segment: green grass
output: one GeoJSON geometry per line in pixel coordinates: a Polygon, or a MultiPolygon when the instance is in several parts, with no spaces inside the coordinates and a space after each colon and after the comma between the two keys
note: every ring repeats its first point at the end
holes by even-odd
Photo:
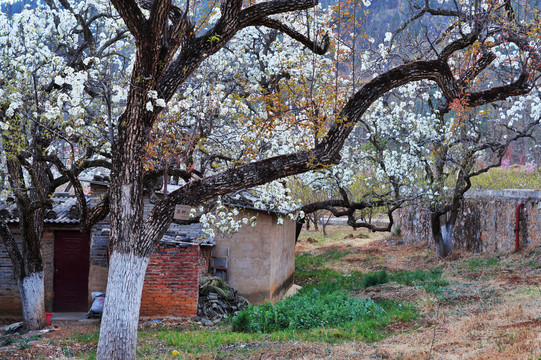
{"type": "Polygon", "coordinates": [[[440,288],[449,285],[448,281],[442,278],[442,272],[440,269],[422,270],[419,269],[414,271],[399,271],[391,273],[389,277],[390,280],[406,286],[417,286],[422,287],[425,291],[436,294],[440,292],[440,288]]]}
{"type": "Polygon", "coordinates": [[[500,258],[498,257],[493,257],[487,259],[483,258],[479,258],[468,261],[465,265],[467,268],[474,269],[489,267],[493,267],[499,265],[500,263],[500,258]]]}
{"type": "Polygon", "coordinates": [[[418,319],[419,314],[414,304],[406,303],[398,303],[391,301],[383,301],[378,305],[384,310],[377,316],[367,317],[360,321],[349,321],[335,327],[320,327],[308,329],[291,329],[279,330],[267,333],[257,332],[248,333],[244,332],[232,332],[227,329],[215,329],[178,332],[173,330],[161,330],[156,333],[157,339],[161,341],[166,345],[188,354],[217,353],[219,356],[221,347],[234,344],[247,344],[257,342],[281,342],[298,341],[321,342],[332,344],[347,341],[357,341],[372,342],[380,340],[390,334],[384,327],[393,322],[410,322],[418,319]]]}
{"type": "Polygon", "coordinates": [[[485,173],[482,174],[471,179],[472,181],[472,189],[476,190],[481,189],[495,190],[514,189],[539,189],[541,182],[541,169],[539,168],[532,172],[528,172],[522,169],[516,169],[510,168],[506,169],[498,168],[494,168],[485,173]]]}
{"type": "MultiPolygon", "coordinates": [[[[321,291],[329,292],[340,290],[352,292],[358,291],[367,287],[375,285],[382,284],[392,281],[407,286],[419,286],[432,293],[437,293],[440,287],[448,285],[448,282],[442,278],[442,273],[440,269],[405,271],[398,271],[389,274],[384,270],[373,273],[368,273],[364,274],[356,271],[349,274],[344,274],[332,269],[325,268],[326,265],[333,261],[338,261],[353,251],[334,249],[323,254],[315,255],[308,253],[301,253],[296,256],[296,267],[295,278],[305,286],[313,287],[321,291]]],[[[488,263],[492,264],[494,260],[489,260],[488,263]]]]}
{"type": "Polygon", "coordinates": [[[251,306],[241,312],[232,321],[234,331],[268,333],[287,329],[298,330],[307,330],[319,327],[326,327],[335,328],[352,321],[364,321],[381,316],[384,310],[372,300],[355,298],[342,291],[323,292],[313,288],[299,291],[293,296],[273,304],[267,302],[263,305],[251,306]]]}
{"type": "Polygon", "coordinates": [[[295,262],[295,266],[296,270],[295,275],[296,280],[302,283],[306,281],[316,282],[327,281],[333,281],[342,275],[338,272],[324,267],[325,265],[340,259],[353,252],[333,249],[322,254],[315,255],[310,253],[303,253],[296,255],[295,262]]]}
{"type": "Polygon", "coordinates": [[[341,259],[352,251],[334,249],[328,252],[316,255],[308,253],[299,254],[296,258],[296,279],[301,278],[304,284],[302,289],[294,296],[273,305],[269,303],[252,307],[233,320],[233,329],[245,331],[240,335],[217,335],[217,343],[221,344],[225,342],[246,342],[266,340],[279,341],[283,337],[291,339],[331,342],[356,340],[363,341],[376,341],[388,335],[385,327],[394,322],[411,322],[420,317],[416,304],[385,300],[375,303],[371,300],[364,300],[369,306],[367,311],[352,310],[363,306],[361,300],[349,298],[348,294],[356,293],[368,287],[393,281],[404,285],[422,287],[428,291],[435,293],[450,283],[442,277],[441,269],[389,272],[382,270],[370,273],[352,272],[347,274],[324,267],[329,263],[341,259]]]}
{"type": "Polygon", "coordinates": [[[328,251],[321,254],[315,255],[308,252],[302,253],[297,255],[295,261],[296,266],[296,270],[305,271],[309,269],[318,268],[323,266],[333,261],[339,260],[347,255],[352,253],[353,251],[332,249],[328,251]]]}
{"type": "Polygon", "coordinates": [[[97,330],[96,332],[88,333],[83,333],[76,335],[74,335],[68,338],[68,341],[71,341],[79,343],[97,343],[99,338],[99,333],[97,330]]]}
{"type": "Polygon", "coordinates": [[[392,281],[403,285],[421,287],[430,292],[437,293],[448,285],[448,281],[442,278],[441,269],[388,272],[382,270],[370,273],[352,272],[347,274],[324,267],[329,263],[338,261],[352,251],[334,249],[328,252],[316,255],[308,253],[299,254],[296,258],[296,279],[301,279],[304,285],[300,292],[293,297],[274,305],[268,304],[252,307],[233,320],[233,328],[248,332],[237,335],[217,335],[217,343],[228,342],[246,342],[266,340],[279,341],[283,337],[290,339],[331,342],[342,341],[376,341],[388,335],[385,327],[394,322],[412,322],[420,317],[416,304],[385,300],[375,303],[370,300],[370,304],[376,305],[371,311],[357,312],[350,310],[362,306],[347,295],[369,287],[392,281]],[[332,314],[332,310],[337,310],[338,314],[332,314]]]}

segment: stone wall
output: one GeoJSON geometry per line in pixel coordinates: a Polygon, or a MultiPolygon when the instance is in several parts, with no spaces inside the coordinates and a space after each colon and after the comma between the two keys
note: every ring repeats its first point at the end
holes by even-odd
{"type": "Polygon", "coordinates": [[[190,245],[186,247],[158,247],[157,251],[151,257],[146,273],[142,296],[140,315],[149,317],[158,316],[192,317],[197,316],[197,308],[200,273],[200,264],[207,263],[198,245],[190,245]]]}
{"type": "MultiPolygon", "coordinates": [[[[515,215],[517,206],[521,201],[525,204],[520,213],[520,247],[535,245],[541,245],[541,191],[527,190],[505,190],[501,191],[485,190],[468,192],[462,208],[458,217],[454,233],[454,247],[463,249],[477,253],[500,254],[505,254],[513,252],[515,247],[515,215]]],[[[421,206],[413,206],[400,210],[396,217],[395,226],[400,226],[401,236],[406,243],[415,244],[424,244],[433,248],[433,243],[430,226],[430,216],[429,211],[421,206]]]]}

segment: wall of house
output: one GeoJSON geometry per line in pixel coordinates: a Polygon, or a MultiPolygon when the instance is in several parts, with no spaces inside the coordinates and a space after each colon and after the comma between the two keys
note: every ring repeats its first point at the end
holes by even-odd
{"type": "MultiPolygon", "coordinates": [[[[22,316],[21,303],[17,283],[14,277],[13,266],[10,258],[2,243],[0,243],[0,313],[0,323],[7,323],[19,320],[22,316]]],[[[20,246],[20,237],[18,228],[10,226],[10,228],[15,238],[20,246]]]]}
{"type": "Polygon", "coordinates": [[[272,228],[272,252],[270,294],[270,300],[274,302],[280,300],[287,290],[292,286],[294,281],[295,261],[295,249],[296,225],[294,221],[286,218],[283,225],[277,225],[277,220],[276,216],[272,216],[273,225],[272,228]]]}
{"type": "MultiPolygon", "coordinates": [[[[92,304],[92,292],[104,292],[105,294],[107,281],[109,260],[108,247],[110,228],[108,216],[107,218],[95,224],[91,230],[90,259],[88,292],[89,296],[89,304],[92,304]]],[[[91,185],[91,192],[90,205],[95,206],[105,194],[107,187],[105,186],[99,186],[91,185]]]]}
{"type": "Polygon", "coordinates": [[[165,247],[159,246],[157,250],[152,256],[148,266],[143,289],[140,316],[150,317],[159,316],[192,317],[197,316],[197,308],[200,273],[200,265],[206,261],[198,245],[190,245],[186,247],[165,247]]]}
{"type": "Polygon", "coordinates": [[[214,254],[221,256],[226,254],[228,248],[230,253],[227,280],[229,284],[252,303],[257,304],[267,301],[277,301],[288,289],[293,282],[294,267],[295,223],[288,219],[284,219],[284,225],[277,225],[277,217],[262,211],[244,210],[241,216],[246,217],[257,216],[256,226],[243,226],[240,231],[232,235],[220,234],[216,236],[214,254]]]}
{"type": "MultiPolygon", "coordinates": [[[[163,273],[180,269],[177,283],[169,295],[166,293],[161,297],[156,294],[155,298],[164,299],[168,302],[178,298],[185,302],[186,308],[179,313],[174,306],[166,309],[163,313],[154,312],[155,307],[148,298],[148,307],[146,311],[147,317],[156,315],[163,316],[195,316],[197,308],[199,278],[207,273],[209,262],[211,247],[190,246],[198,249],[198,254],[195,258],[191,251],[167,250],[160,248],[156,256],[157,263],[151,263],[153,271],[149,278],[150,283],[145,285],[152,294],[154,278],[159,266],[164,266],[163,273]],[[190,279],[195,276],[197,283],[194,294],[194,282],[184,282],[184,274],[190,279]],[[183,291],[191,296],[189,303],[179,294],[183,291]],[[180,291],[175,291],[186,284],[187,289],[180,291]],[[183,269],[187,269],[188,277],[183,269]],[[170,259],[171,265],[166,259],[170,259]],[[196,275],[192,275],[195,270],[196,275]]],[[[91,233],[90,256],[88,287],[88,307],[92,304],[91,292],[106,292],[108,269],[108,245],[110,230],[109,220],[107,218],[93,226],[91,233]]],[[[19,321],[22,317],[21,303],[16,280],[14,278],[11,261],[2,244],[0,247],[0,323],[19,321]]],[[[54,277],[54,231],[77,230],[77,224],[64,225],[60,224],[46,224],[43,238],[42,255],[44,263],[45,298],[46,311],[52,311],[54,299],[53,285],[54,277]]],[[[184,226],[173,223],[165,234],[170,237],[197,238],[201,235],[201,228],[199,224],[184,226]]],[[[106,186],[93,186],[92,187],[91,205],[95,205],[106,190],[106,186]]],[[[10,227],[20,245],[20,238],[17,223],[10,227]]],[[[149,212],[154,206],[145,200],[145,212],[149,212]]]]}
{"type": "MultiPolygon", "coordinates": [[[[520,238],[521,248],[533,245],[541,245],[541,191],[523,190],[506,190],[500,191],[485,190],[468,192],[462,208],[458,217],[454,233],[454,247],[478,253],[499,254],[505,254],[513,252],[515,247],[515,219],[516,207],[522,200],[525,204],[521,211],[520,224],[520,238]]],[[[401,237],[406,243],[415,244],[421,243],[433,247],[433,242],[430,227],[430,215],[427,209],[417,206],[413,206],[408,208],[400,210],[396,218],[396,225],[400,226],[401,237]]]]}
{"type": "Polygon", "coordinates": [[[45,311],[50,313],[53,309],[54,293],[53,289],[54,273],[54,230],[50,229],[46,229],[43,234],[41,251],[44,269],[44,282],[45,304],[45,311]]]}
{"type": "MultiPolygon", "coordinates": [[[[17,282],[14,276],[13,268],[11,260],[4,247],[0,244],[0,323],[7,323],[22,320],[22,307],[17,282]]],[[[53,308],[54,295],[53,290],[54,262],[54,229],[48,228],[43,232],[42,255],[44,270],[45,311],[50,312],[53,308]]],[[[12,224],[10,229],[20,248],[22,243],[18,224],[12,224]]]]}

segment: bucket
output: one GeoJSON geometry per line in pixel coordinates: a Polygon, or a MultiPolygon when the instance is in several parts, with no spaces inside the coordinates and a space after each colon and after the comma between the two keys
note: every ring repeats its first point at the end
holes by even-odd
{"type": "Polygon", "coordinates": [[[53,313],[47,312],[45,313],[46,317],[46,320],[47,326],[51,325],[51,318],[53,315],[53,313]]]}

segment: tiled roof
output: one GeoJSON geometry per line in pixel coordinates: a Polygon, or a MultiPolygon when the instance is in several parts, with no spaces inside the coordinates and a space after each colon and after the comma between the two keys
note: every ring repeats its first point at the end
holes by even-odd
{"type": "Polygon", "coordinates": [[[214,239],[210,238],[198,237],[193,234],[188,233],[186,230],[188,226],[184,225],[180,225],[173,223],[166,232],[160,241],[160,245],[171,247],[169,246],[183,247],[188,246],[192,244],[196,244],[202,246],[214,246],[214,239]]]}
{"type": "MultiPolygon", "coordinates": [[[[73,196],[66,195],[62,194],[63,195],[56,195],[51,198],[52,204],[52,208],[47,210],[44,222],[46,223],[63,224],[75,224],[79,223],[79,217],[77,207],[77,199],[73,196]]],[[[15,223],[19,221],[19,216],[16,204],[14,201],[7,201],[3,202],[0,202],[0,218],[2,218],[8,223],[15,223]]]]}

